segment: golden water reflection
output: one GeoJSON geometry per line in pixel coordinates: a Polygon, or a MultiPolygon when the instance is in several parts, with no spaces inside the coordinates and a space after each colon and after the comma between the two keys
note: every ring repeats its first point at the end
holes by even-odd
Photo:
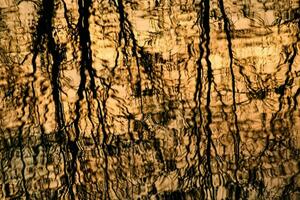
{"type": "Polygon", "coordinates": [[[30,1],[0,0],[0,111],[1,199],[298,199],[300,195],[299,158],[300,140],[299,135],[300,125],[298,104],[300,91],[299,20],[299,2],[290,0],[276,1],[178,0],[174,1],[162,0],[129,1],[115,0],[100,1],[82,0],[48,0],[30,1]]]}

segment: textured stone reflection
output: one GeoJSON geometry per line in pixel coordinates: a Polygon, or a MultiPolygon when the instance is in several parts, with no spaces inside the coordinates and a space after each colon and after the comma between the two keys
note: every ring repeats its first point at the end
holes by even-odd
{"type": "Polygon", "coordinates": [[[300,90],[299,22],[300,18],[299,1],[287,0],[282,1],[190,0],[146,0],[142,1],[110,0],[97,1],[85,0],[44,0],[30,1],[0,0],[0,156],[1,199],[298,199],[300,194],[299,158],[300,142],[299,132],[300,128],[299,106],[300,90]]]}

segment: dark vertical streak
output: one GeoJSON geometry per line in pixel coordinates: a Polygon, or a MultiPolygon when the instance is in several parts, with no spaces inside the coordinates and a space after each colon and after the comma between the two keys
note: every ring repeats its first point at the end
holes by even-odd
{"type": "Polygon", "coordinates": [[[74,141],[70,139],[68,143],[68,147],[72,155],[72,160],[71,158],[70,166],[71,184],[69,189],[71,197],[71,199],[75,199],[74,193],[72,187],[75,182],[76,178],[77,164],[76,165],[79,148],[77,143],[81,132],[79,125],[80,120],[81,116],[81,102],[84,98],[84,93],[86,85],[86,77],[85,73],[87,70],[90,78],[90,88],[93,94],[93,98],[97,98],[97,93],[95,85],[95,79],[96,73],[92,66],[92,56],[90,35],[89,28],[89,22],[90,12],[89,10],[92,4],[90,0],[85,1],[83,0],[78,0],[78,9],[79,17],[77,26],[79,34],[79,47],[81,52],[80,69],[80,82],[79,87],[77,92],[78,98],[75,104],[75,111],[76,117],[74,121],[75,131],[75,136],[74,141]]]}
{"type": "MultiPolygon", "coordinates": [[[[77,23],[79,34],[80,40],[81,60],[80,65],[81,63],[81,76],[83,76],[84,70],[87,70],[89,74],[90,80],[90,88],[93,93],[93,98],[97,98],[97,94],[95,84],[96,71],[95,70],[92,66],[92,56],[91,43],[89,27],[89,21],[90,13],[89,9],[90,9],[92,5],[92,1],[90,0],[78,0],[79,9],[78,7],[79,16],[78,25],[77,23]]],[[[84,87],[85,82],[85,78],[81,84],[81,87],[84,87]]],[[[78,96],[82,97],[82,93],[78,96]]]]}
{"type": "Polygon", "coordinates": [[[72,23],[69,21],[72,20],[72,19],[73,18],[69,19],[71,16],[71,15],[68,10],[67,8],[67,4],[66,4],[65,0],[61,0],[62,4],[63,4],[64,12],[64,17],[66,21],[69,31],[71,31],[72,34],[75,34],[76,37],[77,35],[76,36],[75,30],[72,23]]]}
{"type": "MultiPolygon", "coordinates": [[[[30,196],[27,187],[27,183],[25,175],[25,172],[26,164],[24,160],[23,150],[23,146],[22,141],[24,136],[22,135],[25,124],[25,122],[21,122],[23,123],[18,127],[18,145],[20,152],[20,157],[22,164],[21,174],[22,178],[22,184],[25,194],[25,196],[26,200],[29,200],[30,198],[30,196]]],[[[27,100],[27,99],[29,95],[29,88],[27,88],[24,93],[24,95],[22,99],[22,103],[23,105],[22,110],[22,114],[20,118],[18,119],[22,121],[22,117],[24,116],[26,112],[25,110],[27,105],[28,105],[27,100]]]]}
{"type": "MultiPolygon", "coordinates": [[[[236,168],[235,176],[236,176],[237,171],[239,168],[239,157],[240,133],[238,125],[238,120],[236,112],[237,111],[236,102],[236,95],[235,76],[233,66],[233,54],[231,37],[230,33],[230,31],[231,33],[229,20],[225,12],[223,0],[219,0],[219,5],[222,15],[224,26],[224,30],[226,35],[228,46],[228,52],[230,61],[229,65],[231,77],[232,92],[232,96],[233,102],[232,108],[234,116],[234,119],[235,133],[233,133],[234,143],[235,160],[236,168]]],[[[237,182],[237,177],[235,177],[236,180],[237,182]]]]}
{"type": "MultiPolygon", "coordinates": [[[[193,115],[194,127],[197,140],[196,142],[197,146],[196,154],[197,154],[199,160],[198,169],[200,172],[200,162],[201,156],[200,149],[201,135],[203,120],[202,111],[201,107],[202,103],[201,98],[203,94],[202,93],[203,85],[202,78],[203,69],[202,60],[204,56],[205,51],[203,47],[203,46],[205,42],[205,34],[203,24],[201,20],[200,22],[200,38],[199,47],[200,53],[199,58],[197,62],[198,66],[197,65],[196,85],[196,90],[194,96],[195,107],[193,113],[193,115]],[[198,125],[197,123],[197,114],[199,111],[199,116],[200,120],[198,125]]],[[[201,2],[200,7],[200,11],[199,18],[201,19],[201,15],[203,11],[203,5],[201,2]]]]}
{"type": "Polygon", "coordinates": [[[108,188],[109,190],[109,180],[108,168],[108,164],[107,145],[107,136],[108,138],[107,132],[105,126],[106,112],[104,111],[105,109],[105,102],[103,102],[103,108],[101,108],[101,104],[99,100],[97,100],[98,106],[98,117],[100,121],[101,127],[101,128],[103,135],[101,145],[103,150],[104,160],[104,180],[103,199],[110,199],[109,193],[108,188]]]}
{"type": "MultiPolygon", "coordinates": [[[[43,0],[41,9],[39,12],[40,15],[36,29],[35,37],[33,41],[33,59],[32,57],[33,75],[36,71],[36,60],[39,53],[43,52],[45,47],[43,47],[45,41],[47,49],[51,55],[53,61],[51,69],[51,76],[52,94],[55,107],[55,118],[57,125],[58,130],[57,133],[58,140],[61,140],[61,138],[66,137],[61,133],[65,127],[64,113],[60,95],[60,67],[61,63],[64,58],[63,55],[63,51],[58,44],[57,45],[53,36],[54,29],[52,23],[53,19],[55,15],[55,9],[54,0],[43,0]]],[[[66,184],[70,186],[69,180],[66,169],[65,170],[66,184]]],[[[64,152],[62,151],[63,156],[65,160],[64,152]]],[[[34,87],[33,90],[34,93],[34,87]]]]}
{"type": "MultiPolygon", "coordinates": [[[[208,0],[204,0],[200,3],[202,4],[201,8],[202,13],[202,17],[200,19],[200,26],[204,35],[202,39],[202,41],[204,37],[205,41],[204,43],[203,41],[203,46],[205,54],[205,57],[202,53],[200,56],[203,56],[205,60],[207,68],[206,72],[207,74],[208,86],[207,84],[206,103],[205,107],[206,115],[206,122],[204,126],[204,131],[206,135],[207,139],[206,150],[205,152],[207,161],[205,166],[206,170],[205,179],[205,185],[210,193],[211,199],[215,199],[214,189],[213,189],[211,159],[212,134],[212,130],[211,130],[210,126],[212,122],[212,113],[210,108],[211,98],[211,93],[213,78],[213,72],[211,63],[209,58],[210,54],[210,26],[209,22],[210,6],[210,1],[208,0]]],[[[199,63],[200,62],[201,64],[201,61],[202,57],[200,57],[199,63]]]]}
{"type": "Polygon", "coordinates": [[[287,55],[288,68],[285,74],[286,76],[284,83],[277,88],[276,87],[275,92],[279,94],[278,100],[279,104],[279,107],[277,111],[273,115],[270,121],[271,129],[271,131],[275,131],[275,122],[278,117],[278,115],[283,108],[283,102],[286,90],[292,84],[293,80],[291,77],[292,67],[297,54],[297,43],[293,43],[292,46],[292,53],[287,53],[286,57],[287,55]],[[289,57],[290,55],[290,59],[289,57]]]}
{"type": "MultiPolygon", "coordinates": [[[[141,113],[144,117],[143,107],[142,82],[140,65],[140,59],[138,56],[138,51],[141,55],[142,59],[141,63],[143,64],[143,59],[145,59],[146,54],[144,53],[143,48],[139,47],[139,46],[136,39],[131,22],[128,19],[128,15],[125,10],[124,4],[122,0],[113,0],[113,3],[116,8],[119,15],[119,25],[120,29],[119,36],[119,42],[118,40],[120,47],[122,44],[122,39],[124,42],[124,47],[122,48],[122,52],[124,56],[125,60],[125,64],[127,67],[128,72],[129,76],[129,81],[130,81],[132,85],[132,89],[135,97],[137,97],[140,103],[139,104],[141,113]],[[137,68],[137,73],[136,80],[132,83],[133,78],[132,74],[133,74],[130,67],[131,63],[128,63],[128,60],[130,53],[133,57],[135,59],[135,63],[137,68]],[[131,52],[129,52],[128,52],[127,48],[130,47],[131,45],[131,52]]],[[[134,144],[134,140],[131,136],[131,148],[133,148],[134,144]]],[[[132,157],[134,157],[134,152],[132,149],[132,157]]],[[[132,189],[132,196],[133,194],[133,185],[131,185],[132,189]]],[[[131,170],[132,174],[133,170],[131,170]]]]}
{"type": "Polygon", "coordinates": [[[63,129],[65,124],[64,120],[63,111],[63,107],[60,98],[60,79],[59,81],[60,73],[60,65],[63,59],[62,51],[60,49],[59,45],[57,45],[53,37],[53,30],[52,21],[55,13],[54,8],[54,0],[44,0],[42,3],[42,7],[40,11],[40,16],[36,30],[36,37],[34,41],[33,50],[34,51],[32,60],[32,64],[34,68],[34,73],[36,70],[36,61],[38,53],[42,52],[43,46],[43,42],[47,41],[47,47],[52,57],[53,61],[51,72],[52,94],[55,106],[55,116],[59,131],[63,129]]]}
{"type": "Polygon", "coordinates": [[[18,143],[20,153],[20,157],[22,164],[21,174],[22,176],[22,183],[25,194],[25,196],[26,200],[30,200],[31,199],[27,188],[27,183],[25,175],[26,163],[24,160],[23,148],[22,139],[23,141],[22,134],[22,130],[24,126],[24,122],[23,125],[19,127],[18,134],[19,145],[18,143]]]}
{"type": "MultiPolygon", "coordinates": [[[[204,1],[203,23],[203,26],[205,30],[205,35],[206,39],[205,46],[206,53],[205,58],[207,66],[208,90],[207,88],[206,102],[205,109],[207,113],[207,121],[205,125],[205,130],[207,137],[207,142],[206,153],[207,159],[208,183],[207,187],[212,187],[212,179],[211,160],[211,146],[212,138],[211,140],[212,132],[210,128],[210,124],[212,123],[212,115],[210,107],[211,97],[211,88],[213,76],[212,71],[211,63],[209,59],[210,53],[209,45],[210,43],[210,29],[209,18],[210,8],[209,1],[204,1]]],[[[214,195],[212,195],[212,199],[214,199],[214,195]]]]}
{"type": "Polygon", "coordinates": [[[59,51],[58,47],[55,43],[54,38],[49,33],[48,38],[48,49],[49,49],[53,59],[51,83],[52,83],[52,93],[55,105],[56,120],[58,124],[58,128],[60,132],[65,126],[65,122],[64,118],[63,107],[60,96],[60,79],[59,81],[60,73],[60,64],[62,60],[63,59],[61,54],[59,51]]]}
{"type": "Polygon", "coordinates": [[[299,95],[300,97],[300,88],[298,88],[294,96],[293,97],[294,104],[292,109],[292,113],[297,110],[297,106],[299,105],[297,99],[299,95]]]}
{"type": "MultiPolygon", "coordinates": [[[[90,9],[92,5],[91,1],[78,0],[79,11],[79,15],[78,26],[80,45],[81,54],[80,69],[80,76],[81,78],[79,88],[77,93],[79,98],[76,103],[76,107],[75,111],[76,115],[76,118],[74,122],[75,126],[75,140],[70,142],[73,147],[71,148],[72,158],[72,162],[71,167],[76,170],[76,160],[78,152],[78,147],[76,143],[79,138],[80,132],[79,123],[81,111],[81,107],[80,103],[84,98],[84,94],[86,82],[86,77],[85,72],[87,71],[89,75],[90,81],[90,89],[92,92],[92,96],[97,102],[97,114],[99,121],[101,125],[101,130],[103,135],[103,139],[101,143],[102,150],[104,157],[104,178],[103,199],[110,199],[108,191],[109,186],[108,177],[108,162],[106,146],[107,134],[105,123],[106,114],[103,110],[105,106],[103,100],[103,108],[101,108],[100,100],[97,99],[97,91],[95,83],[95,77],[97,77],[95,69],[92,66],[92,55],[90,35],[89,26],[90,9]]],[[[91,116],[91,111],[90,106],[89,97],[87,92],[85,92],[88,106],[88,115],[91,116]]],[[[75,175],[76,171],[72,171],[73,183],[75,180],[75,175]]],[[[98,143],[98,139],[93,136],[96,146],[98,143]]],[[[101,154],[97,146],[98,154],[101,154]]],[[[110,90],[107,88],[107,92],[110,90]]],[[[92,124],[93,124],[92,120],[90,119],[92,124]]],[[[100,135],[97,136],[100,137],[100,135]]]]}
{"type": "MultiPolygon", "coordinates": [[[[130,38],[132,43],[132,47],[131,49],[133,57],[135,57],[136,61],[138,75],[137,73],[137,80],[133,89],[138,97],[139,97],[140,103],[141,108],[140,109],[143,114],[143,100],[141,94],[142,79],[141,78],[140,65],[138,55],[138,51],[139,47],[133,31],[131,22],[128,20],[127,15],[128,15],[125,10],[122,0],[113,0],[113,2],[119,14],[120,27],[119,40],[119,42],[120,46],[122,42],[122,38],[124,41],[124,46],[125,46],[122,51],[125,57],[125,59],[128,59],[128,54],[126,48],[126,47],[130,46],[130,38]]],[[[130,66],[128,66],[128,72],[130,77],[130,81],[132,81],[132,73],[130,69],[130,66]]]]}

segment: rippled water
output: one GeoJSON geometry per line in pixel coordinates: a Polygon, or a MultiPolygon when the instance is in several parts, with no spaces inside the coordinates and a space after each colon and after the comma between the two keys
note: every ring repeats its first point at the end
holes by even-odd
{"type": "Polygon", "coordinates": [[[299,105],[300,95],[300,30],[300,12],[298,0],[147,0],[140,1],[134,0],[0,0],[0,189],[0,199],[167,199],[300,199],[300,119],[299,105]]]}

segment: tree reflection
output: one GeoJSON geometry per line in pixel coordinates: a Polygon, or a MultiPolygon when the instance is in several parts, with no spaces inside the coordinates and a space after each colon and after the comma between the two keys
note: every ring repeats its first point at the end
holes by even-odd
{"type": "Polygon", "coordinates": [[[289,2],[290,8],[273,1],[244,2],[219,0],[215,1],[127,1],[121,0],[91,1],[43,0],[39,1],[7,1],[0,8],[0,64],[1,68],[0,93],[0,125],[1,135],[0,140],[1,198],[18,199],[235,199],[296,199],[299,194],[299,117],[298,104],[300,91],[299,86],[299,12],[299,3],[289,2]]]}

